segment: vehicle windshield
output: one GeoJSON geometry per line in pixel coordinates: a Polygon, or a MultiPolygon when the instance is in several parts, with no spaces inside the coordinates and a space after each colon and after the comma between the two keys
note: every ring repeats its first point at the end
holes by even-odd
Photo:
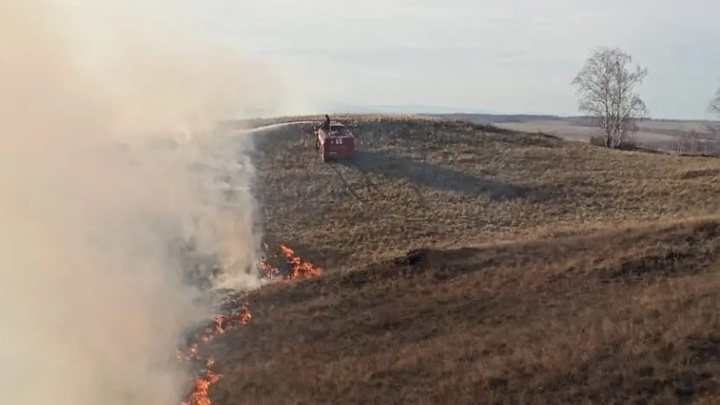
{"type": "Polygon", "coordinates": [[[333,131],[340,131],[344,130],[345,127],[342,125],[338,124],[334,124],[330,126],[330,130],[333,131]]]}

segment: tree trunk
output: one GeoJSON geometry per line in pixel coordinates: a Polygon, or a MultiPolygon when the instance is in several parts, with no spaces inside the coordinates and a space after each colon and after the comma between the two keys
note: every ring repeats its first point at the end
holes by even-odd
{"type": "Polygon", "coordinates": [[[614,147],[615,149],[620,148],[621,144],[622,145],[624,138],[624,136],[620,135],[619,135],[614,147]]]}

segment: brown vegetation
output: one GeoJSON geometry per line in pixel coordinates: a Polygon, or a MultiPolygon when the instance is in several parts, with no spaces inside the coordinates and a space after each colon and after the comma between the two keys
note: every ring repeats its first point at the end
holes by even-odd
{"type": "Polygon", "coordinates": [[[322,277],[267,287],[250,295],[253,323],[220,336],[211,349],[223,378],[211,393],[215,404],[342,404],[587,403],[709,403],[720,391],[720,323],[718,319],[720,284],[715,273],[720,245],[720,222],[713,216],[719,208],[720,159],[603,149],[541,135],[514,133],[466,123],[427,119],[346,116],[338,117],[353,126],[361,152],[355,162],[323,164],[315,153],[309,126],[283,128],[258,136],[258,189],[269,238],[289,245],[327,270],[322,277]]]}

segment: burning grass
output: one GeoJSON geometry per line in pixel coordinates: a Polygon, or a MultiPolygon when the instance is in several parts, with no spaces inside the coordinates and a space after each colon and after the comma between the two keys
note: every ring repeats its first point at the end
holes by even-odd
{"type": "MultiPolygon", "coordinates": [[[[199,353],[200,346],[207,346],[217,337],[226,333],[238,327],[250,324],[253,317],[249,307],[246,294],[242,292],[238,294],[230,294],[226,297],[223,307],[228,313],[214,316],[211,325],[205,328],[194,336],[186,350],[178,350],[176,357],[180,362],[190,362],[202,366],[195,379],[193,388],[182,405],[212,405],[209,393],[210,388],[221,380],[222,375],[213,370],[216,362],[214,357],[203,358],[199,353]]],[[[280,245],[279,250],[283,256],[285,262],[279,262],[277,253],[268,255],[274,259],[272,264],[265,258],[258,263],[258,268],[262,271],[265,277],[275,282],[309,278],[321,275],[324,270],[297,256],[292,249],[284,245],[280,245]]]]}
{"type": "Polygon", "coordinates": [[[195,379],[193,388],[186,400],[182,402],[182,405],[211,405],[211,401],[209,397],[209,391],[210,387],[218,382],[223,377],[212,370],[216,360],[212,357],[204,358],[200,356],[198,350],[200,345],[207,345],[211,343],[215,337],[226,333],[236,327],[249,324],[252,318],[252,316],[247,304],[243,304],[239,309],[228,315],[218,315],[213,318],[213,325],[204,329],[201,333],[197,334],[188,348],[184,351],[178,351],[177,358],[180,361],[190,361],[196,364],[200,363],[204,365],[195,379]]]}
{"type": "Polygon", "coordinates": [[[280,243],[278,251],[270,252],[266,245],[266,257],[261,260],[258,266],[266,278],[273,280],[281,279],[286,280],[295,280],[316,277],[322,275],[324,270],[305,260],[296,254],[294,250],[280,243]]]}

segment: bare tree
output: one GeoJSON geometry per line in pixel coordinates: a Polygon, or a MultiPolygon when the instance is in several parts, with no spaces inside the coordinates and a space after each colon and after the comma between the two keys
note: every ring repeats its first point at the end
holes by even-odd
{"type": "Polygon", "coordinates": [[[577,91],[579,98],[579,110],[589,114],[594,120],[594,124],[604,131],[605,145],[611,148],[619,148],[627,138],[628,134],[637,131],[637,121],[645,117],[648,111],[644,102],[639,95],[633,92],[635,86],[641,83],[648,74],[648,70],[639,66],[631,67],[633,57],[618,48],[600,47],[593,51],[578,74],[571,83],[578,87],[577,91]]]}
{"type": "Polygon", "coordinates": [[[677,147],[677,152],[679,155],[688,154],[697,154],[700,150],[700,135],[694,129],[689,132],[684,133],[678,138],[677,147]]]}
{"type": "Polygon", "coordinates": [[[709,106],[710,110],[717,115],[720,116],[720,87],[716,92],[715,96],[711,101],[711,102],[709,106]]]}
{"type": "MultiPolygon", "coordinates": [[[[710,102],[708,107],[711,113],[713,113],[719,117],[720,117],[720,88],[718,88],[714,97],[710,102]]],[[[714,122],[707,125],[707,130],[714,139],[715,143],[720,143],[720,125],[714,122]]]]}

